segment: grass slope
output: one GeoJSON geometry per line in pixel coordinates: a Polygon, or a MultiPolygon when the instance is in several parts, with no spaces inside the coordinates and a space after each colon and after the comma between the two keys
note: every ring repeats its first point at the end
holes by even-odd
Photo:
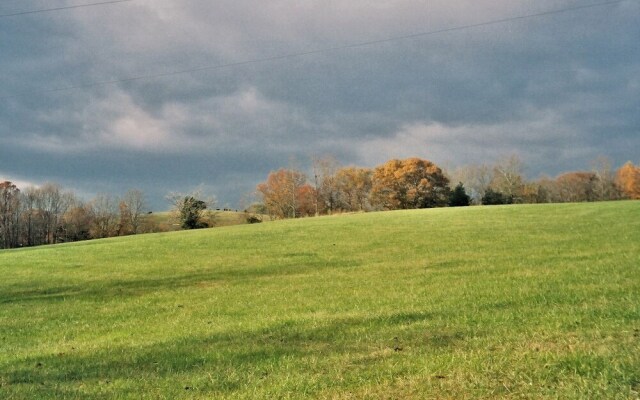
{"type": "Polygon", "coordinates": [[[0,399],[84,399],[335,398],[339,399],[386,398],[638,398],[640,378],[640,202],[485,207],[389,212],[277,222],[198,231],[166,233],[0,252],[0,399]]]}

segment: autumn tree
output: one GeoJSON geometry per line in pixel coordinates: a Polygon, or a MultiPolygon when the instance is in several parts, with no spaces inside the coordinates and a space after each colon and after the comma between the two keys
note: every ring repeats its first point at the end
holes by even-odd
{"type": "Polygon", "coordinates": [[[596,189],[598,178],[595,173],[586,171],[572,171],[560,175],[555,179],[557,191],[555,200],[558,202],[584,202],[597,200],[596,189]]]}
{"type": "Polygon", "coordinates": [[[539,181],[530,181],[525,183],[523,189],[522,193],[521,202],[527,204],[544,203],[548,203],[548,195],[544,188],[540,185],[539,181]]]}
{"type": "Polygon", "coordinates": [[[335,177],[338,194],[338,206],[341,210],[348,211],[365,211],[371,208],[369,198],[372,187],[372,181],[373,171],[367,168],[349,167],[344,167],[337,171],[335,177]]]}
{"type": "Polygon", "coordinates": [[[317,198],[315,189],[309,184],[305,184],[298,189],[296,195],[296,217],[307,217],[316,215],[316,204],[317,198]]]}
{"type": "Polygon", "coordinates": [[[331,214],[339,208],[340,198],[340,193],[336,173],[338,169],[338,162],[333,156],[325,156],[313,159],[313,168],[316,199],[316,214],[325,213],[331,214]]]}
{"type": "MultiPolygon", "coordinates": [[[[312,195],[312,204],[315,200],[315,189],[306,183],[307,179],[304,173],[293,169],[279,169],[281,170],[271,172],[268,176],[266,182],[258,184],[256,189],[270,215],[275,218],[293,218],[300,216],[307,215],[308,211],[309,196],[312,195]]],[[[315,213],[315,205],[312,212],[315,213]]]]}
{"type": "Polygon", "coordinates": [[[629,161],[619,168],[616,174],[615,179],[616,184],[624,196],[630,199],[640,199],[640,166],[634,166],[634,164],[629,161]]]}
{"type": "Polygon", "coordinates": [[[550,203],[557,202],[558,194],[557,196],[558,190],[557,185],[555,179],[545,175],[544,175],[539,178],[533,182],[536,188],[536,203],[550,203]]]}
{"type": "Polygon", "coordinates": [[[536,181],[538,183],[539,191],[539,197],[544,198],[546,203],[555,203],[560,202],[559,198],[559,194],[560,190],[558,185],[556,179],[545,175],[541,178],[536,181]]]}
{"type": "Polygon", "coordinates": [[[448,180],[440,168],[430,161],[417,158],[410,158],[403,160],[391,160],[375,168],[373,175],[371,197],[374,204],[381,209],[409,209],[445,206],[448,201],[449,193],[448,180]]]}

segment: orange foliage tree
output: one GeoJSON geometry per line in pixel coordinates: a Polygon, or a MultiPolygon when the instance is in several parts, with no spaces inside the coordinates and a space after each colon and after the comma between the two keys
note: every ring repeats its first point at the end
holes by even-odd
{"type": "Polygon", "coordinates": [[[447,205],[450,190],[448,185],[449,181],[440,168],[430,161],[417,158],[411,158],[403,160],[391,160],[375,168],[373,175],[371,198],[375,206],[382,209],[408,209],[437,207],[447,205]]]}
{"type": "Polygon", "coordinates": [[[640,166],[636,167],[631,162],[627,162],[616,172],[616,183],[625,196],[631,199],[640,199],[640,166]]]}
{"type": "Polygon", "coordinates": [[[315,189],[307,184],[307,180],[304,173],[290,169],[280,169],[269,174],[267,181],[259,184],[256,189],[269,213],[272,217],[279,218],[288,218],[313,215],[315,213],[316,201],[315,189]]]}

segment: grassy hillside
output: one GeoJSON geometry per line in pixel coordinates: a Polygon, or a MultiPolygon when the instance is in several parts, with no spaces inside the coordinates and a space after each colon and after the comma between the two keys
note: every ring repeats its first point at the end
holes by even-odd
{"type": "Polygon", "coordinates": [[[166,233],[0,252],[0,399],[86,399],[335,398],[339,399],[418,398],[638,398],[640,386],[640,202],[482,207],[391,212],[275,222],[196,231],[166,233]]]}

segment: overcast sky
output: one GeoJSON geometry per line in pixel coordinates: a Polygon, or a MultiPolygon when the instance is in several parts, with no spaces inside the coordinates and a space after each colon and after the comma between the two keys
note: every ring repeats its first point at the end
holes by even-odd
{"type": "Polygon", "coordinates": [[[144,191],[156,211],[169,207],[163,197],[170,191],[186,192],[201,184],[218,198],[219,205],[233,207],[273,170],[295,163],[304,169],[314,155],[332,154],[345,165],[374,166],[389,159],[419,156],[449,168],[517,153],[523,161],[530,179],[544,173],[552,176],[566,170],[587,169],[597,156],[607,156],[616,167],[629,160],[640,163],[640,0],[626,0],[582,9],[600,0],[414,0],[271,0],[140,0],[18,15],[9,14],[86,4],[99,0],[12,0],[0,2],[0,180],[12,180],[22,186],[55,182],[88,198],[99,192],[121,194],[133,187],[144,191]]]}

